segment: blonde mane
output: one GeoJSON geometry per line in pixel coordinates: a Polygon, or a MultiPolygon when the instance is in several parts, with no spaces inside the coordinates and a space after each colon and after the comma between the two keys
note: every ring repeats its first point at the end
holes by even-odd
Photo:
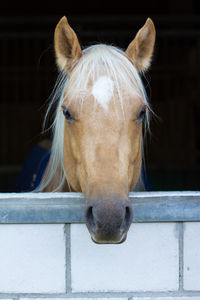
{"type": "MultiPolygon", "coordinates": [[[[145,105],[149,107],[148,101],[146,95],[142,82],[137,70],[132,63],[126,56],[124,52],[118,48],[101,44],[89,47],[83,50],[81,58],[73,68],[73,70],[69,77],[67,75],[64,71],[59,74],[47,111],[44,122],[45,122],[52,109],[56,105],[54,120],[51,127],[53,132],[53,139],[50,158],[47,169],[40,185],[37,191],[43,191],[52,181],[57,171],[59,174],[59,180],[57,186],[54,191],[62,191],[63,186],[67,178],[63,163],[64,120],[64,117],[61,108],[66,96],[69,104],[73,101],[77,101],[77,107],[81,108],[84,101],[91,92],[89,88],[99,77],[105,75],[112,78],[116,90],[118,94],[123,113],[123,108],[126,103],[123,98],[122,89],[135,93],[141,97],[145,105]]],[[[147,113],[146,127],[148,127],[149,121],[149,114],[147,113]]]]}

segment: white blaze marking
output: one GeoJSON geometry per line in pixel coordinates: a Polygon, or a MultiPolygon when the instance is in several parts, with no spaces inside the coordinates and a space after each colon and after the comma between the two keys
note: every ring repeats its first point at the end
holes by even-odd
{"type": "Polygon", "coordinates": [[[101,76],[94,84],[92,88],[92,94],[99,104],[106,110],[108,109],[108,104],[112,98],[114,89],[114,84],[112,80],[109,77],[105,76],[101,76]]]}

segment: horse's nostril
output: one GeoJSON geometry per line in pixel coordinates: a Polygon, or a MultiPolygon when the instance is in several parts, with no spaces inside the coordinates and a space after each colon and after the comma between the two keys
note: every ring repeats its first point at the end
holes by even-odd
{"type": "Polygon", "coordinates": [[[128,229],[130,226],[132,222],[133,216],[133,214],[131,206],[126,206],[125,209],[125,215],[124,220],[121,226],[121,229],[124,231],[128,230],[128,229]]]}
{"type": "Polygon", "coordinates": [[[93,207],[91,206],[87,208],[86,213],[86,222],[89,227],[91,227],[91,229],[95,229],[96,225],[94,220],[93,211],[93,207]]]}
{"type": "Polygon", "coordinates": [[[130,218],[132,214],[131,215],[130,207],[126,207],[125,214],[125,219],[128,223],[130,220],[130,218]]]}

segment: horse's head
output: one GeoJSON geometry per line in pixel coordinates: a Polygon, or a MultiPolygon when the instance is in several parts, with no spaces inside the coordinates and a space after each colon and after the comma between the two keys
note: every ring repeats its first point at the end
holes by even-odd
{"type": "Polygon", "coordinates": [[[99,45],[90,47],[82,51],[75,33],[69,25],[64,16],[58,24],[55,31],[55,50],[57,62],[60,69],[68,74],[68,79],[64,90],[62,108],[65,119],[64,124],[64,137],[63,154],[65,174],[70,185],[73,190],[83,192],[86,199],[85,220],[93,240],[98,243],[119,243],[124,241],[133,217],[131,205],[128,198],[129,192],[135,187],[141,171],[142,151],[142,131],[143,121],[147,114],[149,107],[139,73],[145,70],[149,67],[154,46],[155,36],[155,29],[152,21],[148,19],[143,27],[138,33],[125,52],[111,46],[99,45]]]}

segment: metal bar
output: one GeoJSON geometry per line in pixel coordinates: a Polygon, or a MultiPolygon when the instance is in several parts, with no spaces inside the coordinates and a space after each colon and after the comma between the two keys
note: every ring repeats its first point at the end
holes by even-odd
{"type": "MultiPolygon", "coordinates": [[[[47,223],[84,223],[84,196],[80,193],[26,193],[20,194],[6,193],[0,193],[0,224],[18,224],[47,223]]],[[[131,201],[134,213],[133,222],[161,222],[200,221],[200,192],[136,192],[134,193],[130,193],[130,201],[131,201]]]]}

